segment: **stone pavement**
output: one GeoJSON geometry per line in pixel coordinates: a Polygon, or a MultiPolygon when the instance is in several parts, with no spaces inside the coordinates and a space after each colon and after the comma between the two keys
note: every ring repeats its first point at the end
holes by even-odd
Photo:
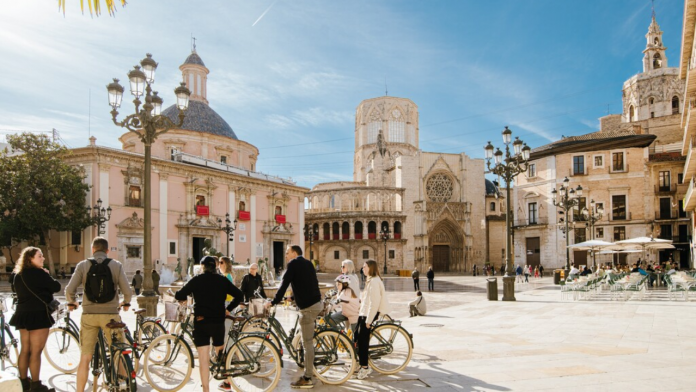
{"type": "MultiPolygon", "coordinates": [[[[414,297],[411,278],[387,278],[387,286],[395,317],[402,319],[404,327],[414,335],[414,355],[408,367],[402,373],[392,376],[384,376],[374,373],[364,380],[352,379],[340,387],[317,385],[314,390],[381,391],[591,391],[692,391],[696,382],[696,303],[682,300],[669,302],[664,291],[650,291],[643,301],[612,301],[606,296],[594,301],[561,300],[558,286],[553,286],[550,278],[534,279],[528,284],[517,285],[517,302],[486,301],[485,277],[442,276],[436,279],[436,292],[427,293],[427,280],[420,279],[428,307],[428,316],[409,318],[406,303],[414,297]]],[[[43,376],[59,391],[74,391],[75,375],[60,375],[44,361],[43,376]]],[[[297,377],[298,367],[285,356],[283,375],[276,391],[289,391],[289,383],[297,377]]],[[[200,391],[198,369],[194,369],[194,378],[182,391],[200,391]]],[[[145,379],[139,378],[139,390],[150,391],[145,379]]],[[[320,274],[321,281],[331,281],[334,275],[320,274]]],[[[123,318],[132,325],[134,318],[131,312],[123,318]]],[[[294,321],[294,314],[284,315],[286,322],[294,321]]],[[[498,276],[499,293],[502,293],[502,282],[498,276]]]]}

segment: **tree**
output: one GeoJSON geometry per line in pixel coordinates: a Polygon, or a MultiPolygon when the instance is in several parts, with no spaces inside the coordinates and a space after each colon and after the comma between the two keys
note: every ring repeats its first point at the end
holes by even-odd
{"type": "MultiPolygon", "coordinates": [[[[101,0],[88,0],[87,3],[89,7],[90,15],[100,16],[101,12],[101,0]]],[[[105,4],[108,12],[110,16],[115,16],[117,0],[105,0],[105,4]]],[[[58,0],[59,6],[59,11],[62,10],[65,16],[65,0],[58,0]]],[[[80,0],[80,3],[83,14],[84,12],[84,0],[80,0]]],[[[126,4],[126,0],[119,0],[124,8],[126,4]]]]}
{"type": "Polygon", "coordinates": [[[0,242],[11,244],[11,240],[26,241],[32,244],[44,245],[50,273],[55,273],[51,249],[51,231],[81,231],[92,224],[91,219],[86,213],[85,208],[86,193],[90,187],[83,182],[84,176],[82,169],[65,163],[63,159],[71,153],[68,149],[52,141],[45,135],[23,133],[7,136],[8,143],[13,151],[22,153],[12,155],[6,150],[0,153],[0,192],[0,242]]]}

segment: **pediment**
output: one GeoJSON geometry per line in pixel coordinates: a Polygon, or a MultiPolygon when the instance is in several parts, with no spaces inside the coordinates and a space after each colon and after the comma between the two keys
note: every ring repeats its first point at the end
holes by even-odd
{"type": "Polygon", "coordinates": [[[431,173],[442,171],[444,171],[453,174],[454,172],[441,155],[440,155],[436,161],[431,166],[426,175],[427,178],[431,173]]]}
{"type": "Polygon", "coordinates": [[[133,212],[131,217],[125,219],[116,225],[117,228],[122,229],[144,229],[144,218],[138,218],[137,212],[133,212]]]}

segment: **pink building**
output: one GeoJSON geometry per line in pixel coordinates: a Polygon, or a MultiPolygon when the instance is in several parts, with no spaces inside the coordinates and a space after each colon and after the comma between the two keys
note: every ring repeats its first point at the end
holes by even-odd
{"type": "MultiPolygon", "coordinates": [[[[227,247],[238,263],[267,258],[273,267],[284,268],[284,253],[286,245],[300,243],[304,219],[304,194],[308,189],[300,187],[290,180],[255,172],[259,151],[255,146],[239,139],[230,126],[208,105],[206,84],[209,71],[194,50],[180,67],[183,79],[192,93],[190,102],[183,125],[160,136],[152,147],[152,256],[158,269],[165,265],[174,270],[178,259],[185,270],[188,258],[200,259],[203,253],[204,241],[210,239],[214,248],[227,255],[227,247]],[[227,214],[238,221],[233,241],[227,242],[225,232],[220,230],[227,214]]],[[[110,256],[122,261],[129,274],[143,267],[143,202],[142,198],[143,172],[143,144],[135,133],[128,132],[119,137],[124,148],[116,149],[98,146],[92,137],[89,146],[73,149],[68,161],[85,169],[86,181],[91,187],[85,204],[94,205],[98,199],[113,210],[105,235],[111,246],[110,256]]],[[[98,229],[91,227],[80,233],[60,233],[52,246],[55,261],[68,269],[91,254],[89,246],[98,229]]],[[[173,104],[162,113],[175,120],[178,112],[173,104]]]]}

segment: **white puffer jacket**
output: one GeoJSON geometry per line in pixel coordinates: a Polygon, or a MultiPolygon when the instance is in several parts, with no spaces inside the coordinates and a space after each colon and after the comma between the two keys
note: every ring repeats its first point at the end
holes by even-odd
{"type": "Polygon", "coordinates": [[[367,277],[365,287],[362,294],[359,316],[366,316],[366,324],[371,323],[378,312],[382,315],[388,314],[391,309],[390,305],[386,296],[386,292],[382,281],[380,277],[376,276],[372,277],[367,277]]]}

